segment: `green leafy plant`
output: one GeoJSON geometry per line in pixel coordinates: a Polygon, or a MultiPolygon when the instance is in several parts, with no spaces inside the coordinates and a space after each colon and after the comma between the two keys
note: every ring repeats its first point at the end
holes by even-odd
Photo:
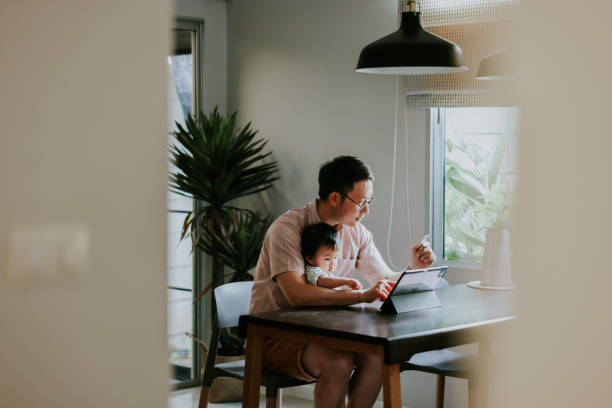
{"type": "MultiPolygon", "coordinates": [[[[232,212],[233,222],[223,229],[224,240],[220,240],[219,255],[225,264],[235,271],[226,275],[230,282],[253,280],[253,276],[247,272],[256,266],[266,232],[273,220],[272,216],[261,217],[242,212],[232,212]]],[[[219,340],[221,345],[220,353],[224,355],[239,355],[243,353],[244,341],[239,337],[237,328],[222,329],[219,340]]],[[[206,239],[200,242],[207,242],[206,239]]]]}
{"type": "Polygon", "coordinates": [[[225,282],[224,265],[234,269],[233,280],[252,279],[247,271],[255,266],[263,242],[263,238],[271,220],[248,209],[238,207],[233,204],[235,200],[268,190],[278,178],[278,164],[270,158],[271,152],[264,152],[267,141],[256,137],[257,131],[251,129],[250,123],[239,129],[236,125],[237,112],[225,117],[216,108],[206,116],[202,111],[196,115],[187,115],[184,127],[176,121],[177,131],[173,132],[177,142],[170,146],[170,160],[176,170],[170,172],[169,190],[178,194],[196,200],[193,211],[178,211],[186,214],[180,238],[191,237],[193,249],[199,248],[212,257],[213,268],[212,280],[193,301],[197,301],[208,291],[225,282]]]}
{"type": "Polygon", "coordinates": [[[249,280],[253,280],[253,277],[247,272],[256,266],[265,235],[274,218],[270,216],[263,217],[258,214],[252,215],[248,213],[234,211],[230,213],[233,220],[229,225],[222,227],[222,235],[225,239],[221,241],[218,248],[220,256],[224,264],[236,271],[226,276],[232,276],[230,282],[249,280]]]}
{"type": "Polygon", "coordinates": [[[513,199],[511,191],[505,183],[499,182],[488,188],[483,196],[483,202],[478,204],[474,208],[474,212],[478,214],[480,220],[481,230],[485,230],[489,228],[505,228],[509,226],[510,222],[510,216],[511,206],[513,199]]]}
{"type": "Polygon", "coordinates": [[[456,129],[452,130],[458,137],[446,139],[446,170],[445,209],[445,256],[450,259],[481,261],[484,252],[486,228],[506,228],[510,221],[510,211],[512,199],[511,190],[507,179],[504,160],[511,134],[514,130],[510,125],[500,136],[491,154],[478,143],[463,135],[456,129]]]}

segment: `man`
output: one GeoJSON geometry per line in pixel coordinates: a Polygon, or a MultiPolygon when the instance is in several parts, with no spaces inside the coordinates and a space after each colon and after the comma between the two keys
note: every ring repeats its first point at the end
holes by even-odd
{"type": "MultiPolygon", "coordinates": [[[[319,198],[301,208],[289,211],[277,219],[267,232],[256,270],[249,313],[257,313],[288,308],[294,306],[319,306],[348,305],[374,300],[376,291],[385,287],[385,279],[396,281],[402,273],[390,271],[373,242],[372,235],[359,221],[368,213],[373,199],[373,176],[367,164],[353,156],[340,156],[321,166],[319,174],[319,198]],[[336,290],[319,287],[307,283],[304,276],[304,263],[300,247],[300,236],[303,226],[323,222],[337,227],[339,248],[336,275],[350,277],[354,269],[375,288],[367,290],[336,290]]],[[[302,344],[274,339],[266,339],[264,343],[263,365],[265,370],[279,372],[305,380],[316,380],[315,393],[315,407],[340,407],[348,394],[350,408],[372,407],[380,390],[382,379],[382,366],[377,356],[342,351],[311,344],[302,344]]],[[[428,244],[417,244],[411,248],[411,258],[410,269],[424,268],[434,264],[435,257],[428,244]]]]}

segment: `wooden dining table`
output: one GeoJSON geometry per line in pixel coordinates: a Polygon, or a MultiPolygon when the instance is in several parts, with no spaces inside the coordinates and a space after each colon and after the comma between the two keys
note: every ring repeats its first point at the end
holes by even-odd
{"type": "Polygon", "coordinates": [[[400,369],[399,363],[408,360],[417,353],[477,342],[485,342],[504,327],[508,327],[515,318],[513,302],[513,292],[483,290],[471,288],[463,284],[436,289],[442,306],[397,314],[383,314],[378,310],[380,303],[358,305],[343,307],[318,307],[294,308],[250,315],[240,316],[240,333],[247,338],[245,376],[243,398],[243,407],[257,407],[259,403],[259,390],[262,366],[262,344],[264,337],[291,339],[304,343],[319,344],[330,348],[379,355],[383,368],[383,386],[384,408],[401,407],[400,369]]]}

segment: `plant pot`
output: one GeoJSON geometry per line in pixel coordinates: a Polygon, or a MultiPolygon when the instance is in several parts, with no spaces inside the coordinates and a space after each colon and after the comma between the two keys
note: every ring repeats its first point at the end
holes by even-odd
{"type": "MultiPolygon", "coordinates": [[[[216,377],[208,392],[208,401],[212,403],[242,401],[243,382],[244,381],[228,377],[216,377]]],[[[222,363],[245,359],[245,355],[235,356],[223,356],[217,355],[216,362],[217,364],[222,363]]],[[[200,374],[203,378],[204,369],[203,367],[200,374]]],[[[203,357],[205,362],[207,357],[205,354],[203,357]]]]}
{"type": "Polygon", "coordinates": [[[484,286],[497,287],[513,287],[511,272],[510,257],[510,244],[509,231],[504,228],[488,228],[486,234],[486,239],[484,255],[482,266],[482,277],[481,284],[484,286]]]}

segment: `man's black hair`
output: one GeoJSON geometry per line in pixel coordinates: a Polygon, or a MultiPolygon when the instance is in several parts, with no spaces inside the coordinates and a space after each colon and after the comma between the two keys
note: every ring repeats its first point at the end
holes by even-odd
{"type": "Polygon", "coordinates": [[[301,234],[301,240],[302,254],[305,260],[308,257],[313,258],[320,247],[326,247],[334,250],[338,248],[337,237],[338,233],[334,226],[321,222],[320,223],[312,224],[304,227],[301,234]]]}
{"type": "Polygon", "coordinates": [[[326,201],[332,192],[338,192],[343,194],[342,200],[344,200],[344,195],[352,191],[354,183],[365,180],[374,180],[374,177],[369,166],[358,158],[353,156],[339,156],[325,163],[320,167],[318,179],[319,183],[319,191],[318,195],[321,200],[326,201]]]}

